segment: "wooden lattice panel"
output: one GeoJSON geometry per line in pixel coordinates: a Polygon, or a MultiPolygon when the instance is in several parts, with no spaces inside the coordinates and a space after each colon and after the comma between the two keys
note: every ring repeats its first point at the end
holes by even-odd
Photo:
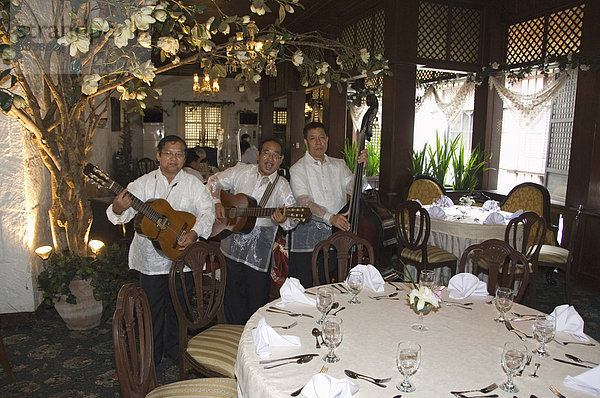
{"type": "Polygon", "coordinates": [[[544,26],[544,18],[537,18],[517,23],[509,26],[508,33],[507,51],[506,60],[508,64],[520,64],[534,61],[542,59],[544,26]]]}
{"type": "Polygon", "coordinates": [[[371,78],[366,78],[365,81],[365,88],[371,90],[381,90],[383,82],[383,78],[384,77],[380,76],[379,77],[371,78]]]}
{"type": "Polygon", "coordinates": [[[359,20],[355,24],[344,26],[341,33],[340,41],[345,44],[367,49],[373,52],[384,53],[384,41],[385,19],[384,9],[380,9],[370,15],[359,20]]]}
{"type": "Polygon", "coordinates": [[[383,54],[385,49],[384,43],[385,21],[385,14],[383,8],[374,14],[373,46],[373,51],[383,54]]]}
{"type": "Polygon", "coordinates": [[[449,12],[449,6],[441,4],[421,1],[419,8],[418,39],[417,48],[417,56],[421,58],[438,59],[445,59],[446,51],[446,44],[448,40],[447,23],[449,12]]]}
{"type": "Polygon", "coordinates": [[[547,55],[552,56],[557,56],[566,55],[570,53],[577,53],[580,49],[584,10],[584,4],[574,7],[570,9],[564,10],[551,14],[548,19],[548,45],[547,55]]]}
{"type": "Polygon", "coordinates": [[[367,17],[358,21],[356,25],[356,39],[355,43],[357,47],[371,49],[372,39],[372,29],[373,25],[371,17],[367,17]]]}
{"type": "Polygon", "coordinates": [[[474,9],[451,7],[451,13],[452,21],[450,29],[450,49],[449,60],[452,61],[466,63],[479,63],[479,58],[480,48],[479,44],[481,27],[481,14],[479,10],[474,9]]]}
{"type": "Polygon", "coordinates": [[[424,83],[433,82],[441,80],[447,80],[451,79],[456,78],[456,74],[452,73],[423,69],[417,69],[416,74],[416,80],[420,83],[424,83]]]}

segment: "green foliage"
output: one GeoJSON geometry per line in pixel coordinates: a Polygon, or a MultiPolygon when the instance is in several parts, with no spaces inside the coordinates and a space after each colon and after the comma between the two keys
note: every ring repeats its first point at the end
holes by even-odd
{"type": "Polygon", "coordinates": [[[345,142],[344,151],[343,153],[346,164],[353,174],[355,170],[356,161],[357,145],[357,143],[355,142],[351,143],[349,139],[346,139],[345,142]]]}
{"type": "MultiPolygon", "coordinates": [[[[375,176],[379,175],[380,163],[380,147],[370,141],[365,144],[368,152],[368,162],[366,168],[366,176],[375,176]]],[[[346,164],[354,174],[357,158],[357,142],[351,143],[349,139],[346,139],[345,142],[343,154],[346,164]]]]}
{"type": "Polygon", "coordinates": [[[460,135],[451,141],[445,140],[442,142],[436,132],[436,147],[434,152],[430,145],[428,149],[429,155],[429,159],[430,175],[436,179],[443,187],[445,183],[445,178],[452,160],[452,156],[456,150],[460,137],[460,135]]]}
{"type": "Polygon", "coordinates": [[[95,258],[74,254],[67,249],[60,253],[53,252],[45,263],[44,268],[38,276],[38,286],[43,292],[43,297],[47,303],[51,304],[62,296],[66,296],[67,303],[76,304],[76,298],[70,290],[69,285],[73,279],[89,280],[94,292],[94,297],[104,303],[106,309],[108,304],[115,300],[119,289],[126,279],[128,271],[127,265],[121,255],[118,245],[102,248],[95,258]]]}
{"type": "Polygon", "coordinates": [[[492,154],[485,158],[483,152],[477,147],[474,148],[468,161],[465,161],[466,156],[463,144],[461,140],[459,152],[453,154],[452,162],[454,171],[453,189],[457,191],[467,191],[472,192],[477,185],[478,179],[478,174],[482,171],[490,170],[484,165],[491,160],[492,154]]]}
{"type": "Polygon", "coordinates": [[[426,155],[427,153],[428,144],[426,143],[421,151],[411,151],[412,165],[412,176],[416,177],[420,175],[430,175],[430,167],[427,161],[426,155]]]}

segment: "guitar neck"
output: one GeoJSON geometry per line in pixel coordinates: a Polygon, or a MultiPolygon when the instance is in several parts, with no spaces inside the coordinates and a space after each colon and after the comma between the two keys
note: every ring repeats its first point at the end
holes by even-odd
{"type": "MultiPolygon", "coordinates": [[[[131,207],[155,223],[163,216],[155,210],[148,204],[142,201],[134,195],[128,192],[127,194],[131,200],[131,207]]],[[[109,180],[105,187],[107,188],[117,195],[121,193],[125,189],[113,180],[109,180]]]]}
{"type": "MultiPolygon", "coordinates": [[[[269,208],[253,207],[251,208],[235,208],[235,217],[250,217],[261,218],[270,217],[278,208],[269,208]]],[[[284,213],[285,215],[285,210],[284,213]]]]}

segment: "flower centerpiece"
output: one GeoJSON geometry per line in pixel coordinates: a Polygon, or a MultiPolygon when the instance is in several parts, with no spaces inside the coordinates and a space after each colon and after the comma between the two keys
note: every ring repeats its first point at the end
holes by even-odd
{"type": "Polygon", "coordinates": [[[475,204],[475,200],[469,195],[470,196],[463,196],[459,198],[459,204],[465,206],[471,206],[475,204]]]}
{"type": "Polygon", "coordinates": [[[412,279],[409,273],[410,280],[413,286],[413,288],[407,296],[408,301],[414,310],[418,312],[419,316],[419,322],[411,326],[414,330],[424,332],[428,329],[422,324],[423,314],[427,313],[434,308],[440,308],[441,294],[442,289],[434,289],[431,287],[424,284],[417,285],[412,279]]]}

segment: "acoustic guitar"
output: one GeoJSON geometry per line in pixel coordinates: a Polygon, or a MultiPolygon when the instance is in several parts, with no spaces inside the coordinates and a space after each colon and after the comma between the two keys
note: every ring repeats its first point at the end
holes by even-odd
{"type": "MultiPolygon", "coordinates": [[[[221,203],[225,209],[225,219],[216,219],[211,233],[211,237],[223,238],[233,232],[249,233],[254,227],[257,218],[270,217],[278,208],[267,208],[257,207],[257,201],[253,197],[240,193],[235,195],[231,195],[222,190],[220,194],[221,203]]],[[[311,215],[310,209],[306,207],[285,207],[281,209],[283,215],[296,221],[306,221],[311,215]]]]}
{"type": "MultiPolygon", "coordinates": [[[[163,252],[168,258],[173,259],[179,256],[181,252],[177,243],[180,238],[193,227],[196,221],[196,217],[192,214],[184,211],[175,211],[165,199],[155,199],[144,202],[132,194],[127,192],[132,201],[132,206],[138,213],[134,220],[134,227],[137,232],[149,238],[156,249],[163,252]]],[[[103,171],[90,163],[85,165],[83,172],[92,183],[110,190],[117,195],[125,189],[114,181],[103,171]]]]}

